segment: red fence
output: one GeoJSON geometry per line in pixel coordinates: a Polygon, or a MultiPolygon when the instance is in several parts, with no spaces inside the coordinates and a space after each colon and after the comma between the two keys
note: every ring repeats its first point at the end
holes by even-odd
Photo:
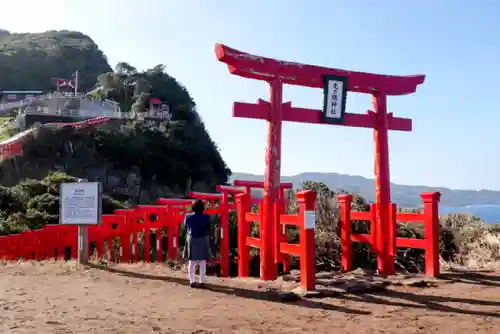
{"type": "MultiPolygon", "coordinates": [[[[166,258],[174,260],[178,258],[178,253],[179,228],[183,221],[185,206],[139,206],[133,209],[116,210],[115,214],[102,216],[102,224],[89,226],[89,244],[95,245],[94,252],[98,257],[106,257],[112,261],[128,263],[140,261],[151,262],[151,255],[155,253],[155,261],[159,262],[163,261],[163,250],[162,243],[165,233],[165,228],[168,242],[166,258]],[[154,252],[150,247],[153,236],[156,240],[154,252]],[[143,245],[142,257],[139,256],[139,244],[143,245]],[[118,254],[114,254],[113,247],[117,247],[118,254]],[[140,237],[144,237],[144,242],[139,242],[140,237]]],[[[0,237],[0,258],[5,258],[10,260],[25,259],[34,259],[39,260],[53,258],[67,257],[66,251],[70,252],[70,258],[76,258],[78,249],[77,226],[61,225],[47,225],[44,229],[27,231],[20,234],[0,237]]]]}
{"type": "Polygon", "coordinates": [[[283,227],[289,225],[298,227],[300,231],[300,242],[298,245],[294,244],[290,244],[286,241],[281,240],[279,247],[281,253],[298,256],[300,260],[300,272],[301,288],[308,290],[315,290],[316,267],[315,250],[315,220],[316,222],[315,210],[316,194],[311,191],[303,191],[296,194],[300,214],[296,215],[281,214],[280,218],[280,222],[283,227]]]}
{"type": "MultiPolygon", "coordinates": [[[[316,196],[314,192],[310,191],[303,191],[296,194],[299,205],[299,214],[295,215],[280,213],[280,223],[284,228],[288,225],[298,227],[300,232],[300,244],[289,244],[285,232],[280,233],[276,233],[276,263],[284,260],[284,271],[287,271],[286,267],[289,266],[289,254],[300,257],[301,287],[307,290],[314,290],[315,286],[315,236],[314,232],[315,224],[315,218],[314,209],[316,196]]],[[[261,236],[266,231],[262,231],[262,209],[258,213],[250,212],[251,200],[249,193],[247,192],[237,195],[238,231],[238,277],[248,277],[249,273],[250,255],[250,247],[259,248],[261,252],[272,251],[271,249],[262,249],[261,239],[250,236],[250,228],[252,221],[259,224],[261,236]]],[[[267,231],[269,234],[273,231],[267,231]]]]}
{"type": "MultiPolygon", "coordinates": [[[[4,160],[14,156],[22,155],[22,150],[23,144],[26,139],[33,131],[26,131],[21,134],[5,141],[0,142],[0,161],[4,160]]],[[[47,123],[42,126],[49,127],[51,126],[56,127],[62,127],[67,126],[77,128],[77,129],[88,126],[94,126],[102,124],[107,122],[111,119],[107,117],[98,117],[82,121],[69,123],[47,123]]]]}
{"type": "Polygon", "coordinates": [[[338,199],[340,204],[341,226],[341,263],[343,272],[352,270],[352,243],[357,242],[369,244],[372,250],[377,256],[377,262],[386,261],[394,274],[394,262],[396,254],[396,248],[401,247],[421,249],[425,251],[425,271],[426,275],[434,277],[438,276],[440,272],[439,259],[439,218],[438,205],[440,197],[440,193],[424,193],[421,195],[424,205],[423,213],[403,213],[397,212],[395,204],[390,204],[390,229],[388,235],[381,235],[377,233],[379,229],[375,224],[375,204],[370,204],[370,212],[357,212],[351,211],[352,195],[340,195],[338,199]],[[406,223],[424,223],[424,239],[404,238],[397,237],[397,222],[406,223]],[[370,234],[352,234],[352,221],[370,221],[370,234]]]}
{"type": "MultiPolygon", "coordinates": [[[[110,261],[127,263],[140,261],[149,262],[154,261],[163,262],[165,251],[167,260],[177,260],[179,256],[179,249],[180,229],[189,206],[193,203],[193,199],[179,199],[161,198],[156,201],[156,205],[139,205],[132,209],[121,209],[110,215],[102,215],[102,224],[89,226],[89,246],[94,244],[93,253],[99,257],[107,257],[110,261]],[[139,245],[143,245],[143,250],[139,252],[139,245]],[[164,241],[168,242],[165,248],[164,241]]],[[[0,237],[0,257],[10,260],[25,259],[34,259],[39,260],[51,258],[77,258],[78,249],[77,226],[59,225],[47,225],[44,229],[27,231],[20,234],[0,237]]],[[[243,192],[242,189],[226,186],[219,186],[220,194],[190,193],[191,197],[203,199],[209,203],[209,207],[204,213],[214,215],[220,215],[220,258],[211,262],[221,264],[221,276],[229,276],[229,211],[236,209],[236,203],[230,201],[230,195],[243,192]]]]}
{"type": "MultiPolygon", "coordinates": [[[[277,256],[276,263],[282,263],[284,272],[288,272],[290,269],[290,256],[284,252],[280,252],[279,246],[280,242],[288,242],[288,236],[286,228],[286,225],[275,226],[276,230],[271,232],[274,234],[274,245],[277,256]]],[[[285,196],[287,190],[293,189],[293,184],[290,182],[282,182],[280,185],[278,207],[273,208],[275,215],[279,216],[286,213],[287,210],[286,205],[287,201],[285,196]]],[[[246,193],[251,194],[251,188],[264,189],[264,182],[260,181],[251,181],[235,180],[233,185],[240,187],[244,187],[246,193]]],[[[262,200],[258,198],[253,198],[249,204],[245,202],[244,210],[249,211],[251,205],[262,205],[262,200]]],[[[238,222],[243,221],[238,218],[238,222]]],[[[275,220],[278,222],[281,220],[277,219],[275,220]]]]}
{"type": "MultiPolygon", "coordinates": [[[[261,199],[251,197],[250,187],[262,187],[261,183],[238,182],[245,190],[230,186],[219,186],[217,194],[191,193],[191,197],[202,199],[210,204],[205,213],[220,215],[220,258],[212,262],[220,264],[222,277],[229,277],[229,212],[236,209],[238,226],[238,255],[235,259],[238,263],[238,276],[245,277],[249,276],[250,256],[250,247],[259,248],[261,252],[272,252],[274,259],[272,264],[276,269],[276,264],[282,262],[286,272],[289,268],[290,255],[300,257],[301,279],[301,286],[309,290],[314,289],[315,283],[315,195],[311,190],[297,193],[297,202],[299,206],[299,213],[295,215],[286,214],[284,192],[288,185],[283,185],[282,200],[274,210],[279,216],[279,226],[275,226],[272,231],[263,231],[260,225],[260,233],[271,233],[274,241],[271,249],[262,249],[261,239],[250,236],[250,222],[260,223],[262,219],[261,213],[251,213],[251,204],[260,206],[261,199]],[[286,226],[298,226],[300,244],[291,244],[287,241],[286,226]]],[[[160,198],[155,205],[140,205],[132,209],[121,209],[110,215],[103,215],[101,225],[89,226],[89,244],[94,246],[92,251],[99,257],[107,257],[110,261],[127,263],[140,261],[149,262],[162,262],[166,260],[178,260],[179,254],[180,228],[193,199],[172,199],[160,198]]],[[[368,243],[377,255],[378,261],[386,261],[393,266],[397,247],[419,248],[425,250],[425,273],[430,276],[439,276],[439,232],[438,211],[439,193],[421,194],[424,204],[424,213],[397,213],[395,204],[391,204],[391,229],[389,235],[380,235],[375,224],[375,203],[369,212],[351,212],[352,195],[339,195],[341,215],[341,230],[342,270],[347,271],[352,269],[352,242],[368,243]],[[425,239],[400,238],[396,236],[396,222],[424,222],[425,239]],[[352,223],[356,220],[367,220],[371,222],[369,234],[352,234],[352,223]]],[[[0,258],[11,260],[23,259],[76,258],[79,246],[76,226],[60,225],[47,225],[43,229],[28,231],[19,234],[0,237],[0,258]]]]}
{"type": "MultiPolygon", "coordinates": [[[[140,205],[132,209],[121,209],[110,215],[103,215],[101,224],[89,226],[89,248],[92,244],[93,254],[100,258],[106,257],[110,261],[127,263],[140,261],[149,262],[161,262],[165,259],[177,260],[179,256],[180,227],[193,199],[173,199],[161,198],[156,201],[156,205],[140,205]],[[139,252],[139,245],[144,248],[139,252]],[[163,241],[167,242],[166,248],[163,241]]],[[[260,239],[251,237],[248,222],[255,221],[260,222],[260,214],[250,212],[251,204],[260,206],[262,200],[251,197],[251,188],[263,186],[261,182],[236,182],[241,188],[226,186],[216,187],[220,193],[212,194],[192,192],[190,197],[204,200],[208,205],[207,214],[220,215],[220,255],[218,260],[212,261],[220,264],[222,277],[229,277],[229,212],[237,208],[238,230],[238,255],[235,260],[238,261],[239,276],[243,277],[248,276],[250,261],[249,247],[261,247],[260,239]]],[[[300,256],[302,286],[307,289],[314,289],[315,268],[314,247],[314,216],[315,194],[310,191],[301,192],[296,195],[299,206],[299,215],[286,215],[285,189],[291,188],[291,184],[283,184],[280,205],[275,209],[280,218],[281,224],[271,231],[274,241],[273,248],[265,251],[274,251],[276,263],[283,262],[285,271],[289,270],[290,260],[289,255],[300,256]],[[297,226],[300,232],[300,244],[288,244],[286,226],[297,226]]],[[[11,260],[24,259],[77,258],[79,244],[77,226],[59,225],[49,225],[42,229],[23,232],[22,234],[0,237],[0,258],[11,260]]]]}

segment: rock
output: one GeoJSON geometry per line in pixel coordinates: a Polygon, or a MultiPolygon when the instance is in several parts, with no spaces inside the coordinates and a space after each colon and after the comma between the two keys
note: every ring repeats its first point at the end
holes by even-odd
{"type": "Polygon", "coordinates": [[[343,279],[327,278],[321,278],[323,279],[318,279],[316,280],[317,284],[325,286],[331,286],[345,284],[347,281],[343,279]]]}
{"type": "Polygon", "coordinates": [[[321,292],[317,291],[308,291],[299,287],[295,289],[290,292],[294,294],[299,298],[302,298],[300,297],[307,298],[317,298],[321,296],[321,292]]]}
{"type": "Polygon", "coordinates": [[[344,289],[336,287],[330,287],[332,286],[327,287],[319,285],[318,284],[315,288],[316,292],[320,293],[320,297],[337,297],[343,294],[347,293],[348,292],[344,289]]]}
{"type": "Polygon", "coordinates": [[[319,279],[330,279],[334,277],[334,274],[330,272],[320,272],[316,273],[316,278],[319,279]]]}
{"type": "Polygon", "coordinates": [[[404,279],[406,279],[414,277],[414,275],[409,275],[397,274],[395,275],[387,276],[387,279],[391,281],[396,281],[404,279]]]}
{"type": "Polygon", "coordinates": [[[288,282],[296,282],[300,280],[301,279],[291,275],[283,275],[282,278],[283,281],[288,282]]]}
{"type": "MultiPolygon", "coordinates": [[[[436,279],[418,275],[399,274],[387,277],[377,276],[375,271],[370,271],[359,268],[345,274],[338,274],[331,272],[322,272],[316,273],[316,288],[320,296],[314,296],[319,297],[337,296],[344,293],[361,293],[378,292],[386,290],[386,287],[390,285],[401,285],[415,287],[436,287],[441,282],[436,279]]],[[[300,282],[300,270],[293,270],[288,274],[282,276],[282,280],[287,282],[287,288],[292,288],[294,284],[300,282]]]]}
{"type": "Polygon", "coordinates": [[[437,286],[437,281],[433,280],[434,279],[420,278],[415,278],[411,279],[408,279],[400,281],[400,284],[407,286],[418,287],[433,287],[437,286]]]}
{"type": "Polygon", "coordinates": [[[358,268],[354,270],[349,272],[349,274],[353,275],[362,276],[374,276],[375,272],[375,271],[366,270],[362,268],[358,268]]]}
{"type": "Polygon", "coordinates": [[[355,294],[360,293],[378,292],[385,291],[388,284],[383,282],[370,282],[359,281],[355,282],[350,282],[346,284],[346,288],[347,292],[355,294]]]}
{"type": "Polygon", "coordinates": [[[266,289],[266,292],[268,292],[272,298],[277,300],[290,302],[291,301],[296,301],[301,299],[301,296],[293,291],[286,291],[271,289],[266,289]]]}
{"type": "Polygon", "coordinates": [[[321,293],[317,291],[304,291],[302,294],[302,298],[319,298],[321,297],[321,293]]]}
{"type": "Polygon", "coordinates": [[[365,281],[369,281],[371,282],[375,280],[376,279],[372,276],[358,275],[349,274],[345,274],[347,275],[341,275],[339,278],[339,280],[343,280],[345,282],[362,280],[365,281]]]}
{"type": "Polygon", "coordinates": [[[288,281],[299,282],[300,280],[300,272],[297,273],[299,274],[291,274],[293,273],[287,274],[282,276],[283,281],[288,281]]]}

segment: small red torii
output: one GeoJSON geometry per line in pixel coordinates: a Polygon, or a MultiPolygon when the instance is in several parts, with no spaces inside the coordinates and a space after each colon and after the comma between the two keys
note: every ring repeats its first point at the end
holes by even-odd
{"type": "MultiPolygon", "coordinates": [[[[394,117],[391,113],[387,113],[387,96],[412,94],[425,79],[425,75],[393,76],[335,69],[272,59],[245,53],[217,43],[214,51],[218,60],[227,64],[230,73],[251,79],[266,81],[270,86],[270,102],[259,99],[256,104],[235,102],[233,108],[233,117],[263,119],[268,120],[268,130],[265,173],[264,178],[263,231],[276,231],[280,220],[273,213],[278,202],[281,165],[281,133],[283,121],[306,123],[338,125],[374,129],[374,144],[375,148],[374,161],[376,205],[377,252],[378,268],[381,274],[390,274],[394,272],[394,247],[388,247],[390,243],[396,243],[387,234],[392,228],[389,215],[390,205],[390,183],[388,137],[388,130],[412,131],[412,119],[394,117]],[[291,102],[283,103],[283,84],[287,84],[325,89],[323,110],[292,107],[291,102]],[[371,94],[373,111],[368,110],[365,114],[346,113],[345,108],[347,91],[371,94]]],[[[267,280],[274,280],[277,275],[275,259],[277,250],[273,246],[273,234],[265,233],[262,237],[261,259],[262,257],[261,278],[267,280]]]]}

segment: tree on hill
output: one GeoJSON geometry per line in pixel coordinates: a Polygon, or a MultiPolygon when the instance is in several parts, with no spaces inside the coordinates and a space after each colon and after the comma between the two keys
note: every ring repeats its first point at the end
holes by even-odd
{"type": "Polygon", "coordinates": [[[0,36],[0,90],[34,90],[53,91],[55,87],[54,77],[63,78],[70,78],[79,69],[79,87],[83,92],[93,88],[97,77],[101,74],[111,71],[106,57],[90,37],[80,32],[63,30],[59,31],[49,31],[41,33],[10,33],[2,29],[0,36]]]}
{"type": "Polygon", "coordinates": [[[185,87],[166,73],[164,65],[157,65],[150,69],[141,72],[126,62],[118,63],[114,71],[108,66],[106,58],[90,38],[78,32],[64,31],[51,31],[39,34],[11,34],[7,32],[0,33],[4,45],[0,50],[0,73],[5,74],[0,79],[0,86],[12,89],[52,89],[53,84],[50,79],[54,76],[67,77],[77,68],[88,81],[82,81],[82,89],[89,88],[89,94],[101,98],[107,98],[118,102],[124,111],[132,110],[140,112],[145,110],[152,96],[169,105],[172,117],[162,122],[134,122],[98,129],[82,130],[63,129],[52,131],[40,130],[33,139],[26,142],[24,149],[25,155],[15,159],[18,163],[13,165],[8,161],[0,162],[0,168],[16,168],[16,173],[2,173],[16,176],[14,181],[52,170],[64,170],[73,175],[89,179],[82,167],[100,167],[107,164],[127,172],[138,169],[141,180],[140,188],[152,185],[165,185],[182,194],[196,184],[206,191],[214,191],[216,184],[226,182],[230,172],[200,118],[194,101],[185,87]],[[43,65],[39,63],[41,53],[45,56],[43,65]],[[24,66],[19,66],[19,62],[25,62],[24,66]],[[20,84],[9,84],[17,80],[20,84]],[[19,69],[14,76],[14,68],[19,69]]]}
{"type": "MultiPolygon", "coordinates": [[[[76,177],[103,181],[105,192],[131,204],[150,203],[168,187],[171,196],[184,196],[190,190],[213,192],[217,184],[226,183],[231,173],[198,113],[193,99],[186,88],[166,73],[163,64],[141,72],[123,61],[112,72],[103,55],[89,38],[79,33],[69,32],[49,32],[42,34],[13,34],[0,32],[0,37],[4,41],[4,48],[0,49],[0,71],[6,71],[6,77],[0,78],[1,87],[9,89],[30,89],[53,90],[52,77],[68,77],[78,68],[82,76],[90,79],[82,82],[81,88],[91,90],[90,95],[113,100],[119,103],[123,111],[133,110],[139,113],[146,109],[152,96],[170,105],[171,119],[160,121],[137,121],[119,122],[96,128],[91,127],[76,129],[70,127],[38,129],[24,144],[22,156],[0,162],[1,175],[9,175],[11,187],[0,187],[0,234],[16,233],[29,229],[36,229],[58,221],[59,183],[74,181],[76,177]],[[114,192],[125,182],[127,192],[131,173],[139,177],[139,196],[114,192]],[[75,64],[79,62],[91,65],[103,61],[103,65],[85,73],[85,67],[75,64]],[[110,176],[120,180],[119,187],[111,185],[110,176]],[[67,174],[55,173],[46,173],[55,170],[62,170],[67,174]],[[141,197],[142,190],[151,197],[141,197]],[[56,71],[55,64],[62,69],[56,71]],[[40,64],[41,59],[48,63],[40,64]],[[96,61],[96,54],[101,57],[96,61]]],[[[107,214],[125,205],[105,196],[104,210],[107,214]]],[[[135,181],[132,188],[135,194],[135,181]]]]}
{"type": "Polygon", "coordinates": [[[96,88],[88,94],[97,98],[106,98],[118,102],[123,110],[128,111],[141,112],[145,110],[149,107],[149,99],[153,97],[159,99],[164,102],[168,103],[173,120],[182,120],[190,122],[198,122],[200,118],[195,108],[196,106],[187,89],[176,80],[165,72],[165,66],[160,64],[150,69],[140,72],[136,68],[125,62],[120,62],[116,66],[114,71],[101,74],[97,79],[96,88]]]}
{"type": "MultiPolygon", "coordinates": [[[[19,180],[52,170],[61,169],[72,175],[92,180],[96,177],[91,175],[96,170],[102,170],[104,185],[113,171],[121,171],[125,173],[134,173],[139,179],[139,195],[130,194],[131,198],[141,197],[140,191],[154,192],[155,187],[168,187],[175,196],[183,196],[189,191],[194,190],[212,192],[217,184],[226,183],[231,173],[204,127],[202,123],[168,120],[160,123],[152,122],[130,122],[117,127],[112,125],[96,128],[75,129],[71,128],[40,128],[24,144],[22,156],[0,162],[0,168],[5,168],[5,175],[13,175],[8,170],[18,165],[16,172],[19,176],[19,180]]],[[[159,192],[155,196],[163,196],[159,192]]],[[[150,201],[155,200],[148,195],[150,201]]]]}

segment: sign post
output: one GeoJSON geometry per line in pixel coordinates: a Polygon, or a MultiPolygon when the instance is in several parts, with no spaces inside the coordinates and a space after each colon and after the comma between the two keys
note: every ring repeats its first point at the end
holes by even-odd
{"type": "Polygon", "coordinates": [[[78,265],[88,264],[89,259],[88,226],[100,224],[102,212],[102,187],[100,182],[88,182],[83,179],[76,183],[62,183],[60,190],[60,224],[69,225],[78,225],[78,265]]]}
{"type": "Polygon", "coordinates": [[[80,265],[88,264],[89,258],[88,236],[88,226],[86,225],[78,225],[78,262],[76,262],[80,265]]]}

